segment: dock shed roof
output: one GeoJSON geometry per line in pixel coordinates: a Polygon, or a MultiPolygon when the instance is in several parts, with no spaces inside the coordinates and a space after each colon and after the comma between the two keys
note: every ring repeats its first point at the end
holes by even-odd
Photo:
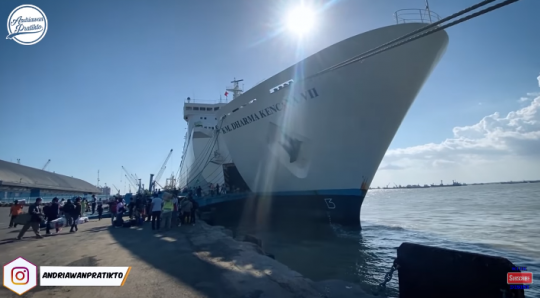
{"type": "Polygon", "coordinates": [[[9,186],[23,188],[49,190],[55,190],[82,193],[101,193],[101,190],[89,183],[83,180],[34,168],[18,164],[0,160],[0,186],[9,186]]]}

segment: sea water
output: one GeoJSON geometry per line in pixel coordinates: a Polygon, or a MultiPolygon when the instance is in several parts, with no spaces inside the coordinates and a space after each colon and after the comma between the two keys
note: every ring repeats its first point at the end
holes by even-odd
{"type": "MultiPolygon", "coordinates": [[[[403,241],[499,256],[509,259],[514,265],[527,268],[535,277],[540,275],[540,182],[526,184],[497,184],[421,189],[407,189],[369,190],[361,211],[362,231],[349,231],[338,226],[334,227],[335,237],[312,239],[304,239],[269,229],[254,231],[252,226],[242,226],[235,228],[237,234],[254,234],[263,239],[264,247],[267,252],[275,255],[277,260],[313,280],[339,279],[357,283],[370,292],[376,291],[396,256],[396,249],[403,241]]],[[[387,294],[391,297],[398,297],[397,271],[388,286],[387,294]]],[[[531,289],[525,290],[526,297],[540,297],[540,282],[531,284],[531,289]]]]}

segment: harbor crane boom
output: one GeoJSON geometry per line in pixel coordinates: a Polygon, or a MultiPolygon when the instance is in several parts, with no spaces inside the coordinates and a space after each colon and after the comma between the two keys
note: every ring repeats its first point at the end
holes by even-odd
{"type": "Polygon", "coordinates": [[[43,167],[42,170],[45,170],[47,166],[48,166],[51,161],[50,158],[43,167]]]}
{"type": "Polygon", "coordinates": [[[138,185],[136,184],[132,181],[130,180],[132,179],[129,179],[128,175],[125,175],[125,176],[130,184],[130,185],[134,186],[135,189],[138,189],[138,185]]]}
{"type": "Polygon", "coordinates": [[[117,191],[118,194],[120,194],[120,190],[113,184],[113,186],[117,191]]]}
{"type": "Polygon", "coordinates": [[[136,179],[133,175],[128,172],[126,168],[122,166],[122,168],[126,174],[126,177],[131,184],[135,186],[135,189],[138,189],[139,187],[139,183],[138,179],[136,179]]]}
{"type": "Polygon", "coordinates": [[[171,149],[164,162],[161,168],[156,176],[154,180],[154,183],[159,185],[162,186],[159,183],[159,181],[164,172],[166,168],[166,165],[168,161],[172,154],[173,150],[174,149],[171,149]]]}

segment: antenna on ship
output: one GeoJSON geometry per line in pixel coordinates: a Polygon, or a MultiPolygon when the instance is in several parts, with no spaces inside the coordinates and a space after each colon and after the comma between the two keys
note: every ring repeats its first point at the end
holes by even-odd
{"type": "Polygon", "coordinates": [[[428,0],[424,1],[426,2],[426,9],[427,13],[430,23],[432,23],[431,15],[430,10],[429,4],[428,0]]]}
{"type": "Polygon", "coordinates": [[[235,99],[242,94],[243,90],[239,87],[239,83],[243,81],[243,79],[238,80],[237,81],[235,77],[233,81],[230,82],[234,85],[233,86],[232,88],[228,88],[225,90],[230,91],[233,93],[233,100],[235,99]]]}

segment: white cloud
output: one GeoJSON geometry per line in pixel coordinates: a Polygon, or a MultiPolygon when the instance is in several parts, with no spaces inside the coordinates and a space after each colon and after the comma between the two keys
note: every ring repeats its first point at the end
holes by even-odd
{"type": "Polygon", "coordinates": [[[540,76],[537,77],[537,78],[539,86],[540,86],[540,76]]]}
{"type": "Polygon", "coordinates": [[[507,180],[518,179],[540,179],[540,93],[529,93],[527,99],[520,102],[530,102],[527,106],[509,113],[504,117],[497,113],[487,116],[474,125],[457,127],[453,128],[453,137],[439,143],[432,143],[405,148],[389,150],[385,156],[374,181],[380,185],[385,185],[390,182],[411,183],[434,183],[433,175],[439,179],[463,179],[456,176],[468,175],[473,182],[484,181],[487,176],[497,179],[507,180]],[[488,172],[490,168],[500,174],[488,172]],[[521,175],[529,175],[529,177],[515,178],[521,175]]]}

